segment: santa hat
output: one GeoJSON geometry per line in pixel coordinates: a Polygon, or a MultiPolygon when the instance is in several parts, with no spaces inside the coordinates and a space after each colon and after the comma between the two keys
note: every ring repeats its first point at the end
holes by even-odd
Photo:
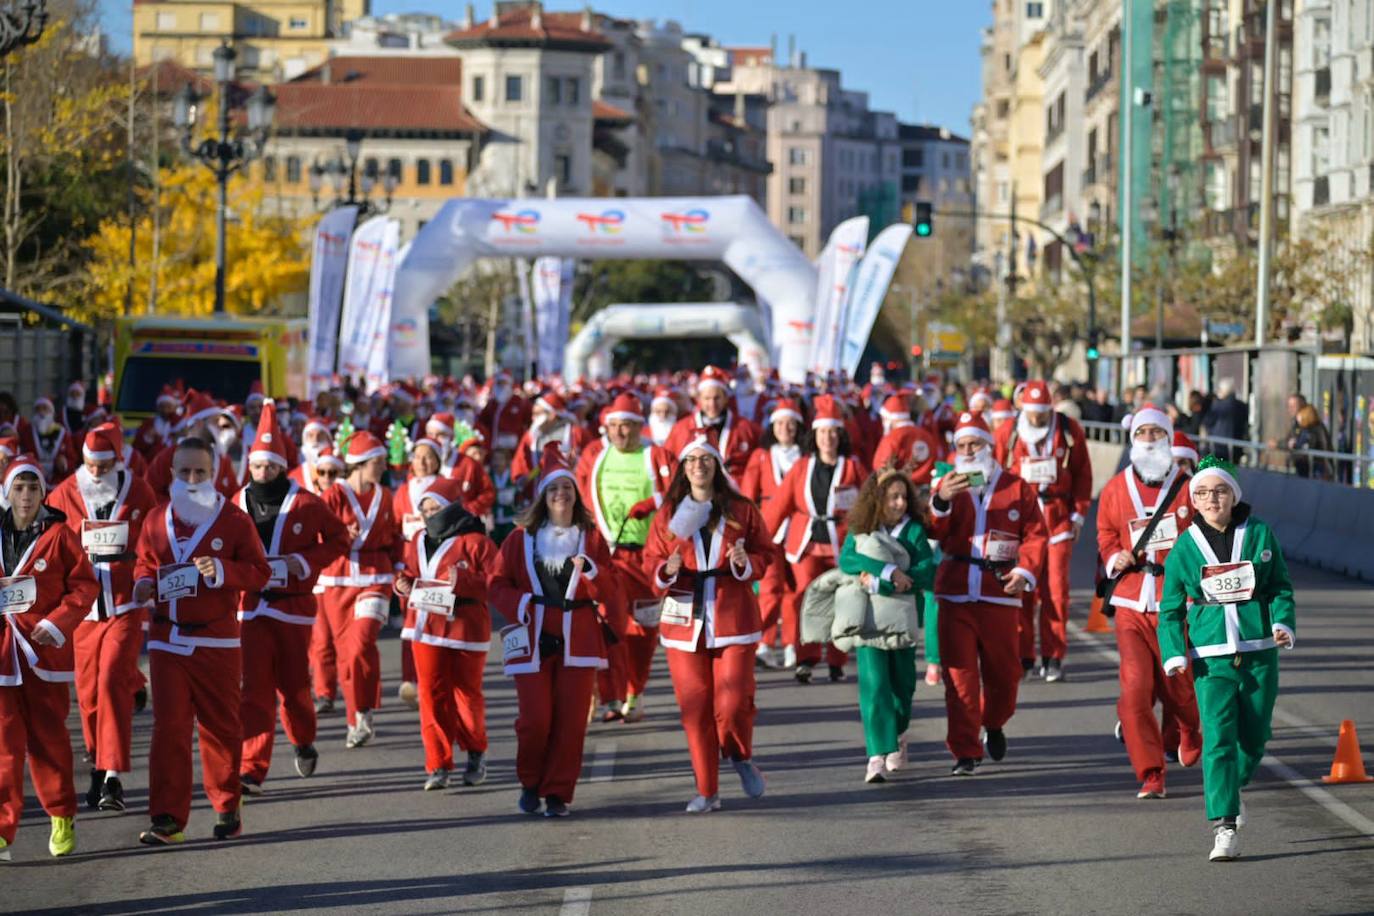
{"type": "Polygon", "coordinates": [[[122,435],[110,424],[98,426],[88,431],[83,441],[82,452],[85,459],[89,461],[97,462],[118,460],[121,456],[123,447],[122,435]]]}
{"type": "Polygon", "coordinates": [[[1189,486],[1190,495],[1195,498],[1196,492],[1202,482],[1207,479],[1215,479],[1229,486],[1234,494],[1235,500],[1238,504],[1242,497],[1242,490],[1235,476],[1236,468],[1232,463],[1214,455],[1209,455],[1201,460],[1196,471],[1192,477],[1189,486]]]}
{"type": "Polygon", "coordinates": [[[251,405],[257,402],[261,402],[265,401],[264,389],[260,380],[253,380],[250,391],[245,401],[245,405],[251,405]]]}
{"type": "Polygon", "coordinates": [[[78,394],[84,397],[86,390],[84,383],[78,379],[69,384],[67,391],[67,395],[78,394]]]}
{"type": "Polygon", "coordinates": [[[156,400],[156,405],[160,407],[165,404],[181,405],[182,397],[179,391],[170,384],[165,384],[162,388],[156,400]]]}
{"type": "Polygon", "coordinates": [[[331,467],[338,471],[342,472],[346,469],[344,463],[336,453],[332,445],[326,445],[320,449],[316,456],[314,463],[315,468],[331,467]]]}
{"type": "Polygon", "coordinates": [[[1052,409],[1051,395],[1048,386],[1042,381],[1031,381],[1026,383],[1022,393],[1022,410],[1028,413],[1045,413],[1052,409]]]}
{"type": "Polygon", "coordinates": [[[0,454],[7,458],[13,458],[19,454],[20,447],[18,437],[14,435],[0,437],[0,454]]]}
{"type": "Polygon", "coordinates": [[[386,449],[377,436],[369,431],[360,431],[350,437],[346,446],[345,463],[351,467],[361,464],[379,457],[386,457],[387,453],[386,449]]]}
{"type": "Polygon", "coordinates": [[[1134,440],[1135,434],[1141,426],[1152,425],[1157,426],[1164,430],[1169,438],[1173,437],[1173,427],[1172,422],[1166,413],[1150,403],[1146,403],[1141,409],[1132,414],[1128,414],[1123,418],[1122,423],[1129,431],[1129,439],[1134,440]]]}
{"type": "Polygon", "coordinates": [[[416,504],[416,508],[426,500],[431,500],[437,503],[441,509],[461,500],[462,485],[459,481],[441,477],[435,480],[424,490],[416,504]]]}
{"type": "Polygon", "coordinates": [[[48,408],[49,410],[56,411],[52,400],[45,396],[40,396],[34,400],[34,408],[35,412],[44,407],[48,408]]]}
{"type": "Polygon", "coordinates": [[[953,436],[953,442],[957,444],[961,438],[976,437],[982,439],[989,445],[993,444],[994,439],[985,422],[980,415],[966,411],[959,416],[953,436]]]}
{"type": "Polygon", "coordinates": [[[651,404],[651,409],[662,404],[666,405],[671,408],[675,416],[678,411],[678,405],[674,397],[673,390],[666,386],[660,386],[655,391],[651,404]]]}
{"type": "Polygon", "coordinates": [[[1174,458],[1182,458],[1197,462],[1200,456],[1195,443],[1183,430],[1177,430],[1173,433],[1171,452],[1174,458]]]}
{"type": "Polygon", "coordinates": [[[411,455],[413,456],[416,449],[422,445],[430,448],[435,454],[436,458],[442,459],[443,453],[443,449],[436,439],[428,437],[422,437],[411,444],[411,455]]]}
{"type": "Polygon", "coordinates": [[[731,378],[729,374],[720,368],[708,365],[702,371],[697,383],[698,394],[710,387],[718,387],[729,394],[731,378]]]}
{"type": "Polygon", "coordinates": [[[284,449],[284,437],[277,422],[275,401],[264,398],[261,415],[257,427],[255,437],[248,455],[248,461],[264,460],[285,468],[288,464],[284,449]]]}
{"type": "Polygon", "coordinates": [[[844,424],[842,413],[839,405],[835,398],[829,395],[821,395],[814,400],[814,413],[811,425],[812,430],[829,427],[834,428],[842,428],[844,424]]]}
{"type": "Polygon", "coordinates": [[[1016,415],[1016,411],[1012,402],[1008,399],[1003,398],[995,401],[992,405],[992,409],[989,416],[993,419],[1013,419],[1016,415]]]}
{"type": "Polygon", "coordinates": [[[41,467],[34,456],[27,454],[21,454],[14,459],[6,470],[3,480],[3,493],[6,499],[10,498],[11,489],[14,481],[20,474],[29,473],[36,476],[44,493],[47,493],[47,482],[41,467]]]}
{"type": "Polygon", "coordinates": [[[792,399],[780,399],[769,414],[769,421],[770,425],[780,420],[795,420],[799,425],[804,421],[799,405],[792,399]]]}
{"type": "Polygon", "coordinates": [[[676,461],[680,464],[686,457],[695,452],[702,451],[714,457],[720,466],[724,468],[724,460],[717,447],[712,444],[709,439],[703,436],[699,436],[691,441],[680,450],[676,457],[676,461]]]}
{"type": "Polygon", "coordinates": [[[327,435],[332,435],[330,423],[327,419],[318,416],[309,418],[306,422],[302,431],[302,436],[314,431],[321,432],[327,435]]]}
{"type": "Polygon", "coordinates": [[[446,432],[451,438],[453,434],[456,421],[454,414],[447,412],[437,412],[425,423],[425,432],[431,436],[436,436],[446,432]]]}
{"type": "Polygon", "coordinates": [[[557,443],[548,443],[545,447],[540,459],[540,476],[536,492],[536,497],[541,497],[546,489],[556,480],[564,478],[574,481],[574,476],[567,458],[563,453],[557,443]]]}
{"type": "Polygon", "coordinates": [[[891,395],[885,399],[879,411],[880,416],[886,420],[893,421],[910,420],[910,408],[908,398],[903,395],[891,395]]]}
{"type": "Polygon", "coordinates": [[[616,420],[633,422],[642,424],[646,421],[643,415],[641,403],[637,397],[629,392],[625,392],[616,397],[602,417],[603,423],[616,420]]]}
{"type": "Polygon", "coordinates": [[[981,413],[991,405],[992,399],[987,391],[980,389],[975,391],[969,396],[968,403],[968,409],[973,412],[981,413]]]}
{"type": "Polygon", "coordinates": [[[192,389],[187,392],[183,402],[183,416],[177,425],[177,429],[183,429],[214,417],[222,415],[232,416],[206,394],[192,389]]]}
{"type": "Polygon", "coordinates": [[[570,413],[565,398],[557,392],[550,390],[545,392],[535,400],[534,405],[561,417],[569,417],[570,413]]]}

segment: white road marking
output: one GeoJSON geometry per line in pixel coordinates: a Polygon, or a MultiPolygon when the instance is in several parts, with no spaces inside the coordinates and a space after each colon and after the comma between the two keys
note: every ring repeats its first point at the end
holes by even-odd
{"type": "MultiPolygon", "coordinates": [[[[1336,818],[1364,835],[1374,836],[1374,822],[1309,779],[1289,765],[1271,754],[1266,754],[1261,761],[1262,765],[1336,818]]],[[[1077,639],[1088,645],[1097,655],[1119,666],[1120,655],[1095,634],[1088,633],[1076,624],[1071,622],[1069,628],[1077,639]]],[[[1331,744],[1335,743],[1313,726],[1296,716],[1284,712],[1275,707],[1274,716],[1289,725],[1331,744]]]]}
{"type": "Polygon", "coordinates": [[[587,782],[610,782],[614,777],[615,760],[618,746],[616,741],[598,741],[593,744],[593,760],[587,782]]]}
{"type": "Polygon", "coordinates": [[[560,911],[560,916],[589,916],[593,892],[591,887],[570,887],[565,890],[563,901],[560,911]]]}

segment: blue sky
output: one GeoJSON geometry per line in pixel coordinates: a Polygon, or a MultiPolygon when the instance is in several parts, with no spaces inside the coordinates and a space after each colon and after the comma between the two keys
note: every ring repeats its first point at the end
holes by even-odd
{"type": "MultiPolygon", "coordinates": [[[[785,54],[789,33],[796,36],[798,47],[807,53],[809,65],[840,69],[846,88],[869,91],[873,107],[893,111],[904,120],[939,124],[967,136],[970,108],[980,93],[979,31],[992,18],[987,0],[756,0],[605,0],[592,4],[599,11],[628,18],[677,19],[688,30],[711,34],[725,44],[766,46],[776,32],[780,54],[785,54]]],[[[130,43],[131,3],[127,0],[100,0],[102,20],[115,50],[126,50],[130,43]]],[[[373,0],[375,14],[422,9],[458,19],[464,4],[458,0],[373,0]]],[[[581,9],[581,3],[548,0],[546,9],[581,9]]],[[[488,16],[493,5],[487,0],[475,2],[478,17],[488,16]]]]}

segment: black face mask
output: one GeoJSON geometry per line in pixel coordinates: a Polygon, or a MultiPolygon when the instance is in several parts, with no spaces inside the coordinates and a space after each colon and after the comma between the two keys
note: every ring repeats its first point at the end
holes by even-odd
{"type": "Polygon", "coordinates": [[[260,483],[250,480],[248,487],[249,494],[256,500],[273,503],[281,503],[290,487],[291,482],[287,474],[283,472],[272,481],[268,483],[260,483]]]}

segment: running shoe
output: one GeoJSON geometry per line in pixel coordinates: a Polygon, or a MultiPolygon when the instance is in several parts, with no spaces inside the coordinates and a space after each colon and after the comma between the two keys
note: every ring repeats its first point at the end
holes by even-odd
{"type": "Polygon", "coordinates": [[[74,830],[74,817],[52,816],[49,846],[50,854],[54,857],[61,857],[69,855],[76,850],[76,842],[74,830]]]}
{"type": "Polygon", "coordinates": [[[141,844],[154,846],[178,844],[183,842],[185,838],[184,833],[171,815],[161,814],[153,817],[150,828],[142,832],[139,838],[141,844]]]}

